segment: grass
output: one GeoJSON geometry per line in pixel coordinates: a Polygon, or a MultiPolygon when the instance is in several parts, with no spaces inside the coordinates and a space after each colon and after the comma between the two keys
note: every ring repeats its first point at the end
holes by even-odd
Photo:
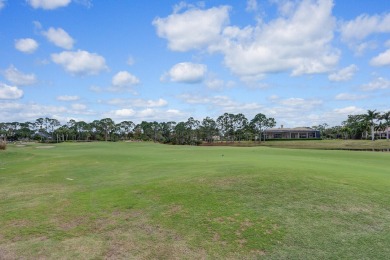
{"type": "Polygon", "coordinates": [[[161,145],[149,143],[72,143],[54,144],[52,148],[43,149],[37,144],[28,144],[24,146],[8,145],[8,150],[0,152],[0,254],[5,259],[67,258],[186,259],[352,259],[386,259],[390,252],[390,170],[388,166],[390,153],[311,150],[299,150],[263,147],[201,147],[161,145]]]}
{"type": "Polygon", "coordinates": [[[249,142],[245,141],[239,142],[217,142],[210,144],[205,143],[204,146],[224,146],[247,147],[262,146],[269,147],[282,148],[305,149],[312,149],[335,150],[390,150],[390,141],[384,139],[372,141],[370,140],[343,140],[339,139],[335,140],[309,140],[304,139],[300,140],[267,140],[266,142],[262,141],[261,143],[257,142],[249,142]]]}

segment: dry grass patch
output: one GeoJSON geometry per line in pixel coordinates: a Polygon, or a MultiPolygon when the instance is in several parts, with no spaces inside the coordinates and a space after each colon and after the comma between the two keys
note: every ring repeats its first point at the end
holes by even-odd
{"type": "Polygon", "coordinates": [[[173,231],[151,223],[145,215],[140,211],[124,213],[116,212],[114,216],[120,224],[105,234],[107,242],[105,246],[104,258],[109,259],[183,259],[206,259],[207,255],[205,251],[200,249],[195,249],[189,246],[185,240],[177,233],[173,231]]]}
{"type": "Polygon", "coordinates": [[[35,147],[38,149],[46,149],[55,148],[55,146],[51,146],[47,145],[48,146],[39,146],[35,147]]]}

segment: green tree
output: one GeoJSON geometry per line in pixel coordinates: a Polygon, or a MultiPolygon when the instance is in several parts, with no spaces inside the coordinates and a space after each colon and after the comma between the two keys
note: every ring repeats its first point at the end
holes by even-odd
{"type": "Polygon", "coordinates": [[[230,137],[233,133],[233,124],[234,116],[233,114],[225,113],[224,114],[218,117],[217,120],[216,120],[220,135],[221,135],[221,139],[225,139],[227,143],[229,139],[230,141],[230,137]]]}
{"type": "Polygon", "coordinates": [[[233,116],[233,123],[232,121],[233,133],[234,135],[236,140],[241,141],[241,140],[244,135],[244,129],[247,127],[248,123],[248,119],[241,113],[238,114],[233,116]]]}
{"type": "Polygon", "coordinates": [[[250,121],[250,125],[253,130],[254,133],[258,135],[258,139],[261,143],[262,137],[263,135],[264,137],[264,142],[266,138],[264,134],[263,134],[266,129],[274,127],[276,124],[276,122],[274,118],[267,118],[264,114],[260,113],[259,113],[250,121]]]}
{"type": "Polygon", "coordinates": [[[386,137],[387,141],[389,140],[389,136],[390,120],[390,111],[383,113],[380,117],[381,120],[384,120],[384,123],[383,123],[386,128],[386,137]]]}
{"type": "Polygon", "coordinates": [[[102,132],[104,136],[104,140],[107,141],[108,141],[108,137],[110,136],[112,130],[113,132],[115,125],[114,121],[110,118],[103,118],[105,119],[101,119],[98,123],[98,127],[102,132]]]}
{"type": "Polygon", "coordinates": [[[205,140],[209,143],[213,142],[213,137],[217,135],[218,135],[218,131],[217,124],[214,119],[210,118],[211,117],[207,117],[202,120],[202,122],[200,128],[201,135],[203,140],[205,140]]]}
{"type": "Polygon", "coordinates": [[[379,119],[380,113],[375,110],[367,110],[367,112],[364,117],[368,124],[371,129],[371,138],[373,142],[375,139],[375,134],[374,130],[376,125],[375,122],[376,121],[379,119]]]}

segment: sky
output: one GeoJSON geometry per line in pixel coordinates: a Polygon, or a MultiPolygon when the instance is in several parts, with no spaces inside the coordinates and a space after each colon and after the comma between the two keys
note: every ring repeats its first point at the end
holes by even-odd
{"type": "Polygon", "coordinates": [[[20,122],[33,121],[41,117],[56,118],[64,124],[71,119],[89,121],[110,117],[117,123],[128,120],[138,123],[142,121],[185,121],[190,117],[200,120],[208,116],[215,119],[224,113],[243,113],[249,120],[259,113],[275,118],[277,124],[287,127],[312,126],[326,123],[331,126],[340,124],[351,114],[361,114],[369,110],[390,111],[390,0],[300,0],[195,1],[63,0],[0,0],[0,122],[20,122]]]}

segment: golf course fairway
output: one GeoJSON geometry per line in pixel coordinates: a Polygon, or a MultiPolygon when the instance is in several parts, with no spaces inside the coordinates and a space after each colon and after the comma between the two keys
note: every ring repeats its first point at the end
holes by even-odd
{"type": "Polygon", "coordinates": [[[218,259],[387,259],[390,253],[390,152],[337,151],[306,149],[288,149],[264,147],[206,147],[165,145],[145,142],[92,142],[84,143],[37,144],[9,144],[6,151],[0,151],[0,259],[218,259]]]}

